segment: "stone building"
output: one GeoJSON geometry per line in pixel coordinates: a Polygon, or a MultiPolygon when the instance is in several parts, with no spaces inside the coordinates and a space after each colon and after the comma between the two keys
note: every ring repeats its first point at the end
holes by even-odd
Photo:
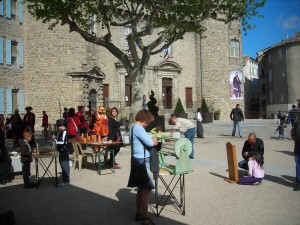
{"type": "MultiPolygon", "coordinates": [[[[120,109],[120,116],[124,118],[128,116],[130,110],[131,86],[125,69],[117,59],[105,49],[85,41],[76,33],[70,33],[67,26],[58,26],[49,31],[48,25],[38,21],[29,14],[22,0],[5,0],[0,3],[0,101],[0,114],[11,114],[15,108],[19,108],[21,113],[24,113],[24,108],[28,105],[32,106],[37,118],[37,123],[41,123],[42,111],[48,112],[50,124],[62,115],[62,109],[83,105],[87,107],[95,107],[102,105],[110,107],[115,106],[120,109]],[[9,11],[13,16],[9,17],[9,11]],[[12,41],[10,46],[8,41],[12,41]]],[[[180,97],[186,111],[191,115],[200,104],[204,96],[211,111],[221,108],[221,119],[229,119],[230,110],[238,103],[244,106],[242,99],[231,100],[229,96],[230,91],[229,70],[242,70],[242,55],[240,27],[240,22],[228,24],[212,20],[204,21],[207,28],[205,34],[206,38],[200,40],[199,34],[187,33],[182,40],[175,42],[168,50],[168,54],[161,53],[152,57],[146,70],[145,79],[143,90],[147,97],[153,89],[159,108],[159,114],[163,114],[168,118],[173,111],[180,97]]],[[[128,47],[124,37],[128,32],[128,27],[122,27],[113,30],[112,41],[127,53],[128,47]]],[[[98,34],[102,30],[95,25],[94,32],[98,34]]]]}
{"type": "Polygon", "coordinates": [[[290,110],[292,105],[297,103],[297,101],[300,97],[300,90],[299,86],[300,82],[300,75],[299,77],[300,66],[299,62],[300,56],[300,35],[299,32],[292,37],[282,41],[272,46],[258,52],[257,51],[260,79],[260,113],[263,118],[273,118],[277,115],[279,110],[286,112],[290,110]]]}
{"type": "Polygon", "coordinates": [[[243,73],[245,81],[245,86],[244,88],[245,96],[244,100],[245,104],[245,118],[251,119],[255,118],[259,118],[259,84],[258,65],[257,60],[252,58],[253,57],[245,56],[243,58],[243,73]]]}

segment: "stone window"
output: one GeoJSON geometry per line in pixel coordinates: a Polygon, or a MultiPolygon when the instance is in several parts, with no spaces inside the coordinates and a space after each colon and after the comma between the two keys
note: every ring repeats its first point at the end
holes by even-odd
{"type": "Polygon", "coordinates": [[[3,0],[0,0],[0,16],[3,16],[4,14],[4,7],[3,0]]]}
{"type": "Polygon", "coordinates": [[[231,41],[231,47],[230,56],[232,57],[239,58],[240,53],[239,52],[239,41],[234,39],[232,40],[231,41]]]}
{"type": "Polygon", "coordinates": [[[14,41],[12,41],[11,44],[11,63],[12,65],[16,65],[17,64],[18,56],[17,58],[18,54],[18,43],[14,41]]]}
{"type": "Polygon", "coordinates": [[[12,19],[16,19],[17,13],[17,1],[15,0],[11,0],[11,17],[12,19]]]}
{"type": "Polygon", "coordinates": [[[123,27],[123,50],[128,51],[129,51],[129,47],[127,39],[126,39],[128,35],[132,33],[132,28],[130,26],[127,26],[123,27]]]}
{"type": "Polygon", "coordinates": [[[14,89],[6,89],[6,113],[8,114],[12,114],[14,109],[19,109],[22,114],[24,111],[24,90],[14,89]]]}

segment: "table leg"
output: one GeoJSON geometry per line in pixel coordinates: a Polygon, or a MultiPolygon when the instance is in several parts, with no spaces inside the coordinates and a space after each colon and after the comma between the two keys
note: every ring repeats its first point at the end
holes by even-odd
{"type": "Polygon", "coordinates": [[[101,156],[100,147],[98,150],[98,174],[101,175],[101,159],[100,154],[101,156]]]}

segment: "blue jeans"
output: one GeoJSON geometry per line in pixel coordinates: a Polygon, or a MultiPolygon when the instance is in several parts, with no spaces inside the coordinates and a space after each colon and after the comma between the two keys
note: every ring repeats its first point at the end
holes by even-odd
{"type": "Polygon", "coordinates": [[[278,138],[283,140],[284,138],[284,133],[279,133],[279,137],[278,138]]]}
{"type": "Polygon", "coordinates": [[[236,127],[238,127],[239,135],[241,138],[243,135],[243,131],[241,122],[243,121],[234,121],[233,126],[232,135],[235,136],[236,131],[236,127]]]}
{"type": "Polygon", "coordinates": [[[247,160],[243,160],[238,163],[238,167],[244,169],[244,170],[248,170],[249,169],[248,166],[248,161],[247,160]]]}
{"type": "Polygon", "coordinates": [[[294,157],[296,165],[296,181],[299,185],[300,183],[300,156],[296,155],[294,155],[294,157]]]}
{"type": "Polygon", "coordinates": [[[195,128],[191,128],[189,129],[184,133],[185,137],[186,138],[190,140],[192,144],[192,151],[190,155],[191,158],[194,158],[194,142],[195,132],[195,128]]]}

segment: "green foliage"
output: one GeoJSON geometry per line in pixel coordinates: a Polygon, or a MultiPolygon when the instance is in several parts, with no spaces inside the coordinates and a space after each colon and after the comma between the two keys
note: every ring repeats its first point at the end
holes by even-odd
{"type": "Polygon", "coordinates": [[[179,116],[181,113],[185,113],[185,111],[180,98],[179,97],[176,105],[176,106],[174,110],[174,114],[177,116],[179,116]]]}
{"type": "Polygon", "coordinates": [[[218,109],[214,111],[214,114],[221,114],[221,110],[219,109],[218,109]]]}
{"type": "Polygon", "coordinates": [[[209,110],[207,104],[205,100],[205,99],[204,97],[201,104],[201,108],[202,112],[209,112],[209,110]]]}

